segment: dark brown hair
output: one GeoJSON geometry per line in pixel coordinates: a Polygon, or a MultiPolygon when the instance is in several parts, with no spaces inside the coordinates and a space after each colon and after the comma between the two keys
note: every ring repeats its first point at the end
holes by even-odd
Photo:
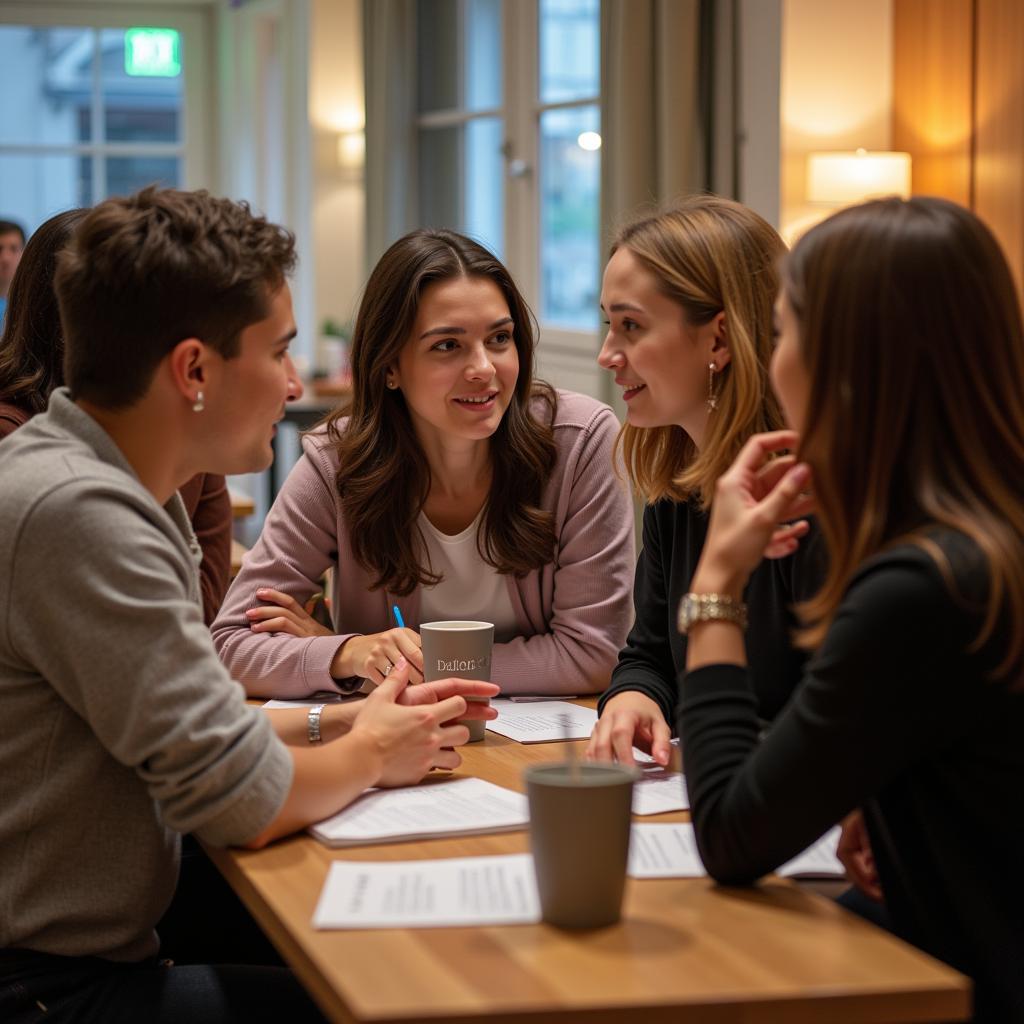
{"type": "Polygon", "coordinates": [[[22,246],[24,246],[26,241],[25,229],[18,222],[7,220],[0,220],[0,236],[8,234],[17,233],[20,237],[22,246]]]}
{"type": "Polygon", "coordinates": [[[57,300],[53,287],[58,255],[66,245],[75,227],[87,211],[82,208],[58,213],[41,225],[33,234],[25,249],[11,284],[0,346],[0,395],[6,401],[35,414],[45,410],[51,391],[63,383],[63,365],[64,343],[57,300]]]}
{"type": "Polygon", "coordinates": [[[82,398],[108,408],[128,407],[145,393],[157,364],[182,340],[196,337],[228,359],[238,354],[241,330],[267,317],[269,300],[295,265],[294,235],[251,211],[248,205],[205,193],[147,187],[132,197],[107,199],[88,213],[76,230],[71,245],[60,255],[55,284],[65,336],[65,378],[74,398],[82,398]]]}
{"type": "Polygon", "coordinates": [[[949,562],[928,534],[938,524],[970,537],[987,562],[989,589],[976,648],[991,639],[998,625],[1007,629],[1000,675],[1021,664],[1024,653],[1024,341],[1019,304],[1007,263],[994,237],[975,215],[951,202],[933,197],[876,201],[838,213],[803,236],[783,271],[786,296],[798,323],[800,350],[811,381],[800,454],[812,467],[820,525],[830,557],[824,586],[801,610],[809,626],[801,640],[807,647],[821,643],[853,573],[863,561],[892,544],[909,541],[928,551],[952,586],[949,562]]]}
{"type": "Polygon", "coordinates": [[[482,558],[501,573],[522,575],[551,561],[555,551],[553,516],[542,508],[542,495],[557,456],[551,425],[556,399],[551,387],[533,377],[535,339],[533,317],[505,267],[483,247],[463,235],[447,230],[417,230],[401,238],[385,252],[369,278],[355,323],[351,353],[354,390],[350,401],[330,417],[327,432],[340,460],[337,484],[354,558],[373,578],[373,585],[404,597],[418,585],[431,585],[441,579],[423,564],[423,541],[416,522],[430,491],[430,468],[416,435],[403,394],[386,388],[386,373],[410,338],[423,291],[433,283],[465,276],[490,279],[502,291],[514,323],[513,335],[519,358],[519,374],[512,400],[491,440],[492,483],[477,542],[482,558]],[[540,401],[542,417],[531,406],[540,401]]]}
{"type": "Polygon", "coordinates": [[[681,426],[640,428],[625,424],[617,439],[633,486],[648,504],[666,497],[679,502],[694,497],[702,504],[709,505],[717,479],[731,464],[751,434],[781,427],[782,414],[767,379],[772,347],[772,308],[778,285],[777,265],[786,247],[775,230],[759,215],[736,201],[712,195],[702,194],[684,198],[665,210],[630,223],[619,231],[610,253],[626,247],[644,269],[654,277],[662,293],[681,307],[680,314],[690,326],[703,326],[724,310],[731,359],[718,375],[716,408],[710,415],[706,435],[700,452],[681,426]]]}

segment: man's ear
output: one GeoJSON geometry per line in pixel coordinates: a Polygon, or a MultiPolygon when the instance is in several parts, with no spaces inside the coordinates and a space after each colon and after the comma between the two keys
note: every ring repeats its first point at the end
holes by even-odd
{"type": "Polygon", "coordinates": [[[168,356],[168,367],[173,385],[185,400],[192,404],[197,401],[199,392],[208,384],[209,360],[209,350],[203,342],[195,338],[188,338],[177,343],[168,356]]]}
{"type": "Polygon", "coordinates": [[[712,319],[713,336],[711,352],[718,371],[722,370],[731,361],[731,354],[725,312],[721,311],[712,319]]]}

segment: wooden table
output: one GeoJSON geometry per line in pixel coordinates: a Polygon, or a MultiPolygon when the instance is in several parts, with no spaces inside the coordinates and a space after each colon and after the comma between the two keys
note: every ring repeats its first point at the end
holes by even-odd
{"type": "MultiPolygon", "coordinates": [[[[969,982],[957,973],[825,900],[788,882],[773,879],[751,889],[722,888],[705,879],[628,881],[622,923],[610,928],[573,933],[543,925],[503,927],[365,931],[315,931],[309,923],[331,860],[402,860],[520,852],[528,849],[525,832],[332,850],[303,835],[258,851],[210,851],[215,861],[331,1021],[412,1022],[590,1022],[740,1024],[788,1021],[804,1024],[965,1020],[970,1010],[969,982]]],[[[485,741],[464,748],[461,772],[520,790],[524,766],[564,756],[560,744],[525,746],[488,732],[485,741]]],[[[686,820],[681,813],[647,817],[645,821],[686,820]]]]}

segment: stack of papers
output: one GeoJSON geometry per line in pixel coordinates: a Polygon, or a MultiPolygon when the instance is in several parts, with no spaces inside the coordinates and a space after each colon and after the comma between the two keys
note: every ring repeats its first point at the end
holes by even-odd
{"type": "Polygon", "coordinates": [[[406,840],[512,831],[526,828],[529,818],[526,798],[522,795],[476,778],[465,778],[405,788],[370,790],[336,815],[310,827],[309,831],[320,841],[332,847],[352,846],[406,840]]]}
{"type": "Polygon", "coordinates": [[[689,802],[685,779],[682,773],[658,767],[642,769],[640,778],[634,785],[632,808],[634,814],[642,816],[689,809],[689,802]]]}
{"type": "Polygon", "coordinates": [[[522,743],[532,743],[586,739],[590,737],[597,720],[596,710],[562,701],[542,700],[525,703],[518,703],[506,698],[493,698],[490,703],[498,712],[498,718],[486,723],[486,729],[522,743]]]}
{"type": "MultiPolygon", "coordinates": [[[[313,917],[314,926],[321,929],[478,926],[536,923],[540,920],[540,908],[531,854],[506,855],[403,862],[332,862],[313,917]]],[[[628,870],[629,877],[637,879],[706,877],[706,873],[698,854],[692,825],[688,824],[640,824],[632,826],[628,870]]],[[[833,856],[839,830],[834,828],[802,855],[780,868],[778,874],[791,875],[797,862],[814,865],[821,871],[827,863],[843,872],[833,856]]]]}
{"type": "MultiPolygon", "coordinates": [[[[706,873],[698,853],[692,823],[674,824],[637,824],[631,828],[629,875],[637,878],[704,877],[706,873]]],[[[776,875],[794,878],[844,878],[846,872],[835,854],[841,830],[837,825],[808,849],[777,869],[776,875]]]]}
{"type": "Polygon", "coordinates": [[[531,854],[517,854],[424,861],[379,863],[361,862],[333,862],[313,916],[314,928],[355,928],[440,927],[534,923],[540,921],[540,908],[531,854]]]}

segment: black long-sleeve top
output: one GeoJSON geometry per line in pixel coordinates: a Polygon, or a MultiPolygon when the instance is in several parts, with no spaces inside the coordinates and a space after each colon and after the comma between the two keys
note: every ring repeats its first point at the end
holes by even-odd
{"type": "MultiPolygon", "coordinates": [[[[634,578],[635,620],[608,687],[598,702],[599,715],[609,699],[625,691],[639,691],[658,703],[667,722],[674,725],[677,700],[676,679],[685,666],[686,638],[679,634],[676,624],[679,600],[689,589],[707,534],[708,516],[693,503],[662,500],[644,509],[642,547],[634,578]]],[[[748,605],[750,626],[745,638],[759,717],[772,720],[787,701],[802,674],[807,655],[792,646],[792,632],[798,625],[792,605],[811,596],[821,583],[822,556],[818,535],[811,533],[794,554],[781,559],[763,561],[751,577],[743,598],[748,605]]]]}
{"type": "Polygon", "coordinates": [[[1004,646],[1001,631],[979,651],[971,651],[988,577],[980,553],[963,535],[937,530],[932,536],[949,558],[959,598],[953,596],[934,561],[916,545],[901,546],[868,562],[855,575],[825,639],[792,698],[763,742],[758,742],[757,702],[748,669],[734,665],[708,665],[684,676],[679,718],[684,762],[698,845],[708,873],[724,884],[749,883],[799,853],[853,808],[863,808],[889,914],[899,935],[974,978],[976,1021],[1024,1021],[1024,680],[997,683],[989,677],[1004,646]]]}

